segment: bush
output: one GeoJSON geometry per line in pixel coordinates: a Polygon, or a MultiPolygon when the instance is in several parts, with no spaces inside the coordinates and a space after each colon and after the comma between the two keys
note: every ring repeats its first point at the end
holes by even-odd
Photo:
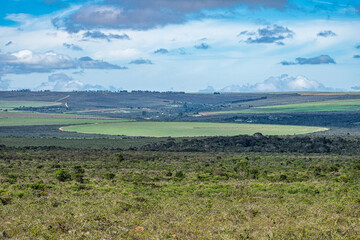
{"type": "Polygon", "coordinates": [[[28,187],[34,190],[45,190],[47,187],[47,185],[41,182],[37,182],[39,183],[33,183],[28,185],[28,187]]]}
{"type": "Polygon", "coordinates": [[[280,175],[280,180],[282,181],[286,181],[287,179],[287,175],[283,174],[280,175]]]}
{"type": "Polygon", "coordinates": [[[84,181],[84,175],[80,173],[76,173],[78,174],[74,174],[73,177],[74,180],[80,183],[83,183],[84,181]]]}
{"type": "Polygon", "coordinates": [[[58,170],[55,174],[55,178],[60,181],[63,182],[68,181],[66,180],[71,180],[71,176],[70,173],[65,170],[58,170]]]}
{"type": "Polygon", "coordinates": [[[121,162],[125,160],[124,155],[123,157],[122,153],[119,153],[114,156],[116,156],[116,160],[119,162],[121,162]]]}
{"type": "Polygon", "coordinates": [[[85,173],[85,170],[80,166],[74,166],[74,169],[73,167],[75,174],[81,174],[85,173]]]}
{"type": "Polygon", "coordinates": [[[104,176],[105,179],[110,180],[114,179],[115,178],[115,174],[113,173],[105,173],[104,176]]]}
{"type": "Polygon", "coordinates": [[[185,173],[184,173],[181,171],[177,171],[175,175],[176,178],[185,178],[185,173]]]}

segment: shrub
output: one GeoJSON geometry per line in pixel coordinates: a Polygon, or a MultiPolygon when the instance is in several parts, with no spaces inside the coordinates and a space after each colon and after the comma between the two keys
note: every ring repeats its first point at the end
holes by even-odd
{"type": "Polygon", "coordinates": [[[11,175],[11,174],[7,176],[6,181],[7,182],[11,184],[17,183],[16,182],[18,177],[15,175],[11,175]]]}
{"type": "Polygon", "coordinates": [[[124,155],[123,157],[122,153],[118,153],[117,155],[116,153],[116,160],[119,162],[121,162],[125,160],[124,155]]]}
{"type": "Polygon", "coordinates": [[[47,188],[46,184],[39,182],[37,183],[33,183],[28,185],[29,187],[30,188],[34,190],[45,190],[47,188]]]}
{"type": "Polygon", "coordinates": [[[56,170],[55,177],[56,179],[62,182],[64,182],[68,180],[71,180],[71,177],[70,173],[65,170],[58,170],[57,172],[56,170]]]}
{"type": "Polygon", "coordinates": [[[185,173],[181,172],[183,171],[178,171],[175,173],[175,177],[178,178],[185,178],[185,173]]]}
{"type": "Polygon", "coordinates": [[[280,180],[282,181],[286,181],[287,179],[287,175],[283,174],[280,175],[280,180]]]}
{"type": "Polygon", "coordinates": [[[80,173],[77,173],[73,175],[73,179],[78,182],[81,183],[85,182],[84,181],[84,175],[80,173]]]}
{"type": "Polygon", "coordinates": [[[73,168],[75,173],[77,174],[81,174],[85,173],[85,170],[80,166],[74,166],[74,168],[73,168]]]}
{"type": "Polygon", "coordinates": [[[54,164],[50,167],[54,168],[58,168],[57,169],[61,168],[61,165],[57,164],[54,164]]]}
{"type": "Polygon", "coordinates": [[[114,179],[116,175],[113,173],[105,173],[104,176],[105,179],[110,180],[114,179]]]}
{"type": "Polygon", "coordinates": [[[9,197],[0,197],[0,201],[3,205],[7,205],[11,203],[12,199],[9,197]]]}

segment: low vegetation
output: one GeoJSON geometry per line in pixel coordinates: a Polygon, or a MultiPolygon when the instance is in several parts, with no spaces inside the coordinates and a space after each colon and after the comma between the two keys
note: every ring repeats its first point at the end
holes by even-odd
{"type": "Polygon", "coordinates": [[[0,230],[1,238],[18,239],[359,239],[360,233],[360,156],[332,155],[313,155],[236,153],[216,153],[121,152],[108,150],[69,150],[9,149],[3,147],[0,156],[0,230]]]}

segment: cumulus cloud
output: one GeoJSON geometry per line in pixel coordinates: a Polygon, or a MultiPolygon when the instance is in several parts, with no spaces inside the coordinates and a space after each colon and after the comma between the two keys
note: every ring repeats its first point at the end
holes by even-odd
{"type": "Polygon", "coordinates": [[[197,92],[202,93],[212,93],[216,91],[212,86],[209,86],[205,89],[200,90],[197,92]]]}
{"type": "Polygon", "coordinates": [[[353,58],[359,59],[360,57],[360,55],[354,55],[353,58]]]}
{"type": "Polygon", "coordinates": [[[204,50],[206,50],[210,48],[210,46],[209,45],[205,43],[202,43],[198,45],[193,46],[197,49],[204,50]]]}
{"type": "Polygon", "coordinates": [[[212,0],[202,1],[184,0],[180,1],[168,0],[125,0],[121,1],[115,0],[104,0],[102,5],[88,5],[81,8],[67,17],[54,19],[53,24],[57,27],[65,27],[68,32],[77,32],[83,29],[92,29],[102,27],[108,28],[133,29],[144,30],[166,25],[171,24],[182,23],[186,21],[188,14],[204,16],[204,14],[199,14],[202,10],[223,8],[224,9],[244,5],[251,7],[279,8],[284,8],[289,0],[274,0],[270,1],[266,0],[212,0]]]}
{"type": "Polygon", "coordinates": [[[82,51],[83,50],[80,46],[73,44],[63,43],[63,46],[69,49],[76,51],[82,51]]]}
{"type": "Polygon", "coordinates": [[[83,57],[77,60],[76,62],[79,67],[83,69],[128,69],[125,67],[121,67],[117,65],[111,64],[107,62],[99,60],[95,60],[90,57],[86,56],[88,57],[83,57]]]}
{"type": "Polygon", "coordinates": [[[283,66],[294,65],[302,65],[309,64],[313,65],[326,64],[336,64],[335,60],[329,56],[327,55],[323,55],[319,56],[311,58],[302,58],[300,57],[295,59],[295,62],[283,61],[279,64],[285,65],[283,66]]]}
{"type": "Polygon", "coordinates": [[[289,29],[286,27],[281,26],[277,25],[274,25],[270,26],[270,25],[263,28],[259,28],[256,32],[250,31],[242,31],[238,36],[243,38],[242,41],[243,41],[250,44],[270,44],[274,43],[280,45],[284,45],[283,40],[291,38],[294,36],[294,32],[289,29]]]}
{"type": "Polygon", "coordinates": [[[33,52],[29,50],[22,50],[17,52],[2,54],[0,54],[0,74],[22,74],[48,72],[52,72],[57,70],[76,69],[80,68],[83,69],[127,69],[123,67],[98,60],[95,60],[89,57],[85,57],[78,59],[74,59],[66,55],[60,54],[54,52],[38,53],[33,52]]]}
{"type": "Polygon", "coordinates": [[[245,85],[241,86],[237,85],[228,86],[220,90],[222,92],[270,92],[293,91],[331,91],[332,89],[326,87],[322,84],[314,80],[311,80],[303,76],[291,77],[286,74],[276,77],[271,77],[260,83],[257,83],[253,85],[245,85]]]}
{"type": "Polygon", "coordinates": [[[330,30],[324,30],[326,31],[322,31],[317,34],[317,36],[322,37],[326,37],[324,38],[329,37],[333,37],[337,36],[337,34],[330,30]]]}
{"type": "Polygon", "coordinates": [[[155,49],[154,54],[166,54],[170,52],[166,49],[162,48],[161,48],[156,50],[155,49]]]}
{"type": "Polygon", "coordinates": [[[48,82],[56,84],[54,85],[53,85],[51,90],[56,91],[66,91],[81,90],[84,86],[84,84],[82,82],[75,80],[67,75],[63,73],[59,73],[61,74],[53,74],[48,77],[48,82]]]}
{"type": "Polygon", "coordinates": [[[128,63],[130,64],[134,64],[138,65],[147,64],[153,64],[151,60],[147,59],[143,59],[142,58],[134,60],[128,63]]]}
{"type": "MultiPolygon", "coordinates": [[[[167,54],[173,56],[182,55],[186,55],[187,53],[185,48],[181,48],[169,49],[170,50],[162,48],[161,48],[154,51],[154,54],[162,55],[167,54]]],[[[204,47],[203,49],[206,49],[206,45],[202,46],[200,45],[194,46],[195,48],[202,49],[202,48],[200,47],[204,47]]],[[[210,47],[209,45],[208,48],[210,47]]]]}
{"type": "Polygon", "coordinates": [[[72,91],[78,91],[97,90],[106,90],[106,88],[100,85],[97,85],[85,84],[81,81],[75,80],[71,77],[63,73],[57,73],[49,76],[47,82],[43,82],[37,89],[40,90],[44,90],[59,91],[63,92],[72,91]]]}
{"type": "Polygon", "coordinates": [[[0,76],[0,90],[7,90],[9,88],[10,84],[10,80],[6,79],[3,79],[1,75],[0,76]]]}
{"type": "Polygon", "coordinates": [[[48,77],[48,81],[51,82],[68,82],[72,80],[72,78],[67,75],[63,73],[59,73],[57,74],[53,74],[48,77]]]}
{"type": "Polygon", "coordinates": [[[102,32],[98,31],[88,31],[83,34],[84,39],[85,38],[100,39],[106,40],[110,42],[112,39],[125,40],[130,40],[130,37],[126,34],[118,35],[120,34],[106,34],[102,32]]]}
{"type": "Polygon", "coordinates": [[[219,90],[219,92],[244,92],[248,91],[247,87],[246,86],[242,86],[233,84],[234,85],[227,86],[219,90]]]}

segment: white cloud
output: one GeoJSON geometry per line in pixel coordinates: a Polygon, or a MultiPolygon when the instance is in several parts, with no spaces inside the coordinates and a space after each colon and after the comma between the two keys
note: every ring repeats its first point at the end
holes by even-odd
{"type": "Polygon", "coordinates": [[[314,80],[309,79],[304,76],[291,77],[285,74],[277,77],[271,77],[267,79],[263,82],[252,85],[242,85],[244,86],[234,85],[228,86],[220,90],[222,92],[271,92],[294,91],[330,91],[334,89],[326,87],[322,84],[314,80]]]}
{"type": "Polygon", "coordinates": [[[33,52],[30,50],[23,50],[11,53],[0,54],[0,74],[26,74],[36,72],[51,72],[57,70],[75,69],[79,68],[86,69],[125,69],[117,65],[115,65],[102,61],[93,59],[89,57],[82,57],[78,59],[74,59],[66,55],[53,52],[37,53],[33,52]]]}
{"type": "Polygon", "coordinates": [[[0,90],[8,90],[10,85],[10,80],[6,79],[2,79],[2,77],[0,74],[0,90]]]}
{"type": "Polygon", "coordinates": [[[106,90],[106,88],[100,85],[96,85],[86,84],[81,81],[77,80],[76,80],[63,73],[57,73],[49,76],[47,82],[43,82],[40,86],[35,89],[38,90],[47,90],[64,92],[73,91],[77,91],[96,90],[106,90]]]}

